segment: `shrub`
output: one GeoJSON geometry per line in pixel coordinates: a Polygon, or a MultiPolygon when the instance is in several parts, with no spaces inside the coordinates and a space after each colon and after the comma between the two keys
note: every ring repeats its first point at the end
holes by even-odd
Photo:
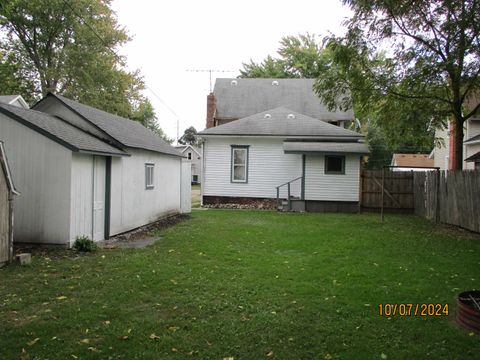
{"type": "Polygon", "coordinates": [[[93,252],[97,250],[97,244],[92,240],[91,240],[86,236],[79,236],[81,237],[77,237],[74,243],[73,248],[78,251],[85,252],[93,252]]]}

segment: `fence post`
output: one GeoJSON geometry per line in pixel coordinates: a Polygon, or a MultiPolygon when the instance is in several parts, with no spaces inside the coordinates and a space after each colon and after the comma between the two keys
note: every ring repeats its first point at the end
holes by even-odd
{"type": "Polygon", "coordinates": [[[435,196],[436,200],[435,205],[435,221],[438,225],[440,217],[440,180],[439,173],[437,170],[435,173],[435,180],[436,184],[435,191],[435,196]]]}
{"type": "Polygon", "coordinates": [[[276,197],[277,207],[281,206],[280,205],[279,200],[279,194],[280,190],[279,192],[279,187],[276,187],[276,197]]]}
{"type": "Polygon", "coordinates": [[[382,177],[381,192],[382,190],[381,199],[381,221],[383,224],[384,220],[384,197],[385,189],[384,191],[385,181],[385,169],[383,166],[382,171],[382,177]]]}
{"type": "Polygon", "coordinates": [[[291,197],[290,193],[291,195],[290,188],[290,181],[287,186],[288,188],[288,208],[290,212],[291,209],[291,197]]]}

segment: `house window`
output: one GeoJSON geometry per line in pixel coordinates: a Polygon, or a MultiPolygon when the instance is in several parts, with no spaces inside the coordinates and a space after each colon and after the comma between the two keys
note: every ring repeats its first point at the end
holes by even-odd
{"type": "Polygon", "coordinates": [[[149,163],[145,164],[145,186],[146,190],[154,189],[154,164],[147,164],[149,163]]]}
{"type": "Polygon", "coordinates": [[[232,146],[231,159],[231,182],[247,183],[248,179],[248,146],[232,146]]]}
{"type": "Polygon", "coordinates": [[[198,175],[192,175],[192,182],[196,184],[197,182],[198,184],[198,175]]]}
{"type": "Polygon", "coordinates": [[[345,174],[345,156],[338,156],[326,155],[325,158],[325,174],[345,174]]]}
{"type": "Polygon", "coordinates": [[[188,154],[188,160],[191,160],[192,159],[192,155],[190,151],[188,154]]]}

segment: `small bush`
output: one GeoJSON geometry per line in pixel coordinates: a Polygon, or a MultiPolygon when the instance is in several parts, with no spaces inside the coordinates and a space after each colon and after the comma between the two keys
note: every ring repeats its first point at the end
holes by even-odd
{"type": "Polygon", "coordinates": [[[80,236],[82,237],[77,237],[74,243],[73,248],[78,251],[85,252],[93,252],[97,250],[97,244],[92,240],[91,240],[86,236],[80,236]]]}

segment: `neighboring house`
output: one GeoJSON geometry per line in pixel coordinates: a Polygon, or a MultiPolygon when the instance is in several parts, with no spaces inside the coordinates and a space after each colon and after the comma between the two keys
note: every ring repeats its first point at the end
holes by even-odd
{"type": "Polygon", "coordinates": [[[294,209],[312,211],[358,211],[359,197],[359,184],[362,155],[369,152],[360,134],[299,113],[285,107],[280,107],[207,129],[198,134],[204,139],[203,153],[202,204],[222,203],[239,203],[261,201],[274,203],[277,196],[277,187],[284,184],[279,190],[279,198],[288,199],[288,187],[295,203],[294,209]]]}
{"type": "Polygon", "coordinates": [[[420,171],[431,170],[434,166],[434,159],[429,158],[429,154],[407,154],[395,153],[392,157],[391,166],[395,166],[400,168],[393,168],[394,171],[420,171]]]}
{"type": "Polygon", "coordinates": [[[14,195],[19,195],[15,188],[12,177],[3,142],[0,140],[0,267],[12,260],[13,252],[13,201],[14,195]]]}
{"type": "Polygon", "coordinates": [[[15,106],[26,109],[29,109],[29,105],[26,102],[21,95],[4,95],[0,96],[0,103],[7,104],[15,106]]]}
{"type": "Polygon", "coordinates": [[[201,150],[191,145],[180,145],[175,147],[179,152],[191,162],[191,184],[199,184],[201,181],[201,167],[202,163],[201,156],[201,150]]]}
{"type": "Polygon", "coordinates": [[[139,123],[84,105],[61,96],[49,94],[30,110],[22,109],[9,105],[0,105],[0,137],[5,140],[13,175],[22,194],[15,202],[15,241],[30,243],[43,243],[69,245],[79,236],[87,236],[97,241],[141,226],[171,214],[189,211],[190,185],[189,164],[183,165],[181,154],[139,123]]]}
{"type": "Polygon", "coordinates": [[[347,123],[355,119],[352,111],[328,111],[313,90],[314,79],[222,79],[216,80],[213,92],[207,96],[207,128],[213,127],[279,107],[284,107],[298,113],[343,127],[347,123]]]}
{"type": "MultiPolygon", "coordinates": [[[[480,113],[477,112],[474,116],[467,120],[464,127],[463,160],[464,158],[463,169],[480,169],[480,113]]],[[[441,144],[436,146],[429,155],[434,160],[434,164],[442,170],[453,169],[452,160],[454,158],[453,135],[453,127],[451,123],[449,123],[447,128],[436,129],[435,137],[440,140],[441,144]]],[[[478,97],[473,97],[467,102],[466,107],[473,109],[478,103],[478,97]]]]}

